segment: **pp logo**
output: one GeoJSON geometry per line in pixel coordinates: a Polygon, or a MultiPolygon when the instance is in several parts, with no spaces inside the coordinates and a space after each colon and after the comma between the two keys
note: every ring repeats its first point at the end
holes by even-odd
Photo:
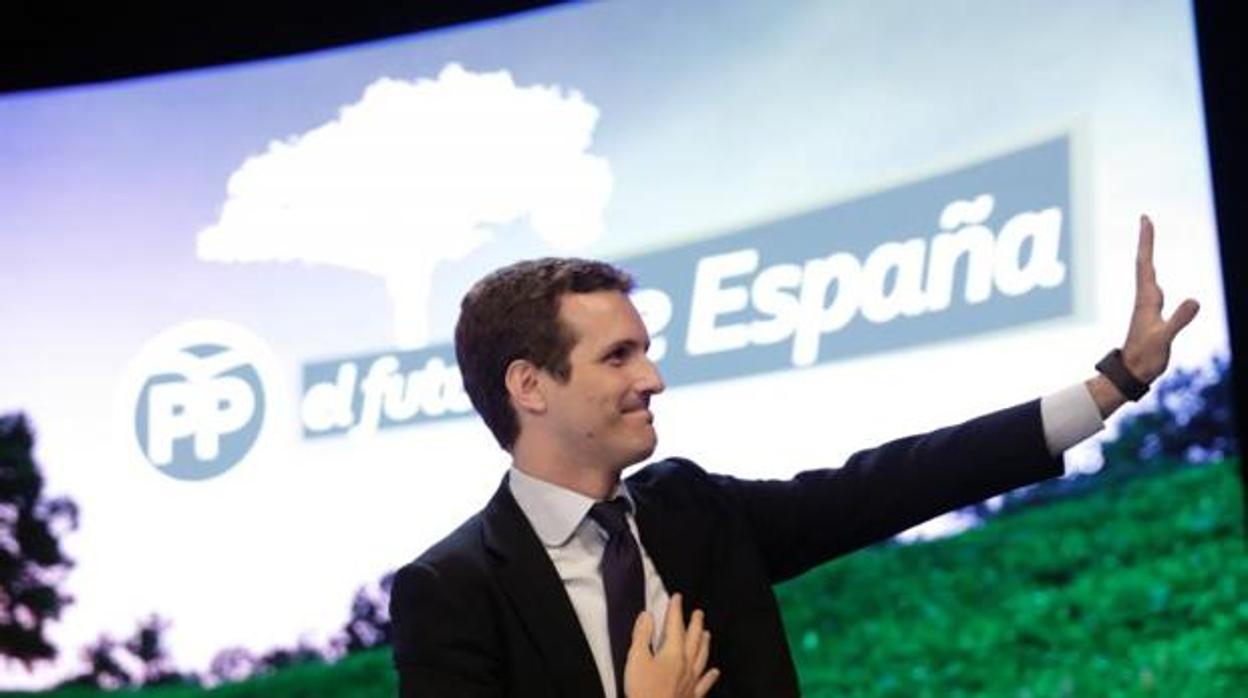
{"type": "Polygon", "coordinates": [[[242,462],[259,440],[269,408],[271,355],[263,341],[239,326],[219,321],[194,321],[172,327],[148,342],[132,365],[125,384],[133,438],[145,460],[168,476],[182,480],[203,480],[220,475],[242,462]]]}

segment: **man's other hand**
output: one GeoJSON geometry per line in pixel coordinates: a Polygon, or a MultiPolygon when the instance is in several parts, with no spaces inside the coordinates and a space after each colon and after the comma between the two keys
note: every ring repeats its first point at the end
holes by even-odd
{"type": "MultiPolygon", "coordinates": [[[[1150,384],[1164,372],[1169,362],[1172,344],[1175,338],[1195,317],[1200,306],[1193,298],[1184,299],[1168,320],[1162,318],[1164,295],[1157,281],[1153,262],[1154,232],[1151,220],[1146,216],[1141,216],[1136,261],[1136,283],[1134,304],[1126,339],[1122,348],[1122,360],[1128,372],[1141,383],[1150,384]]],[[[1104,376],[1099,374],[1085,383],[1103,418],[1107,417],[1125,403],[1126,397],[1104,376]]]]}
{"type": "Polygon", "coordinates": [[[704,618],[701,610],[693,611],[688,628],[684,625],[681,594],[672,594],[666,614],[665,632],[662,646],[656,651],[651,651],[650,642],[654,627],[653,617],[647,612],[640,613],[635,624],[632,641],[625,668],[624,686],[627,698],[704,698],[721,674],[717,668],[706,670],[710,648],[710,633],[703,628],[704,618]]]}
{"type": "Polygon", "coordinates": [[[1162,318],[1164,295],[1157,281],[1153,262],[1154,232],[1151,220],[1146,216],[1141,216],[1136,262],[1136,284],[1134,306],[1126,339],[1123,346],[1123,360],[1130,373],[1144,383],[1150,383],[1164,372],[1169,362],[1171,345],[1178,333],[1192,321],[1199,309],[1197,301],[1190,298],[1184,300],[1167,321],[1162,318]]]}

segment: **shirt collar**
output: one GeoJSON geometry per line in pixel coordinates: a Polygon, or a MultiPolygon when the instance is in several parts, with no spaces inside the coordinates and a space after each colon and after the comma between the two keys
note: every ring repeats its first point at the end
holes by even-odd
{"type": "MultiPolygon", "coordinates": [[[[567,543],[586,516],[596,500],[574,491],[534,477],[512,466],[509,470],[508,479],[509,488],[513,496],[545,547],[561,547],[567,543]]],[[[621,481],[612,497],[624,496],[628,501],[631,509],[636,509],[626,486],[621,481]]]]}

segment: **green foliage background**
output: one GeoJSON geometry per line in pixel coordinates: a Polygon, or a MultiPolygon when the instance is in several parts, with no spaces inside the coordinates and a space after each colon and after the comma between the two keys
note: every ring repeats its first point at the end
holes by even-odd
{"type": "Polygon", "coordinates": [[[921,545],[879,547],[836,561],[779,589],[806,696],[1232,696],[1248,688],[1248,557],[1245,550],[1241,492],[1233,461],[1203,466],[1179,466],[1159,474],[1111,484],[1080,497],[1002,517],[958,537],[921,545]]]}
{"type": "MultiPolygon", "coordinates": [[[[1238,696],[1248,685],[1248,571],[1240,488],[1234,460],[1201,466],[1177,466],[1149,475],[1115,483],[1051,505],[1002,516],[955,538],[913,545],[884,545],[835,561],[777,589],[806,696],[1186,696],[1238,696]]],[[[127,691],[149,698],[178,698],[209,695],[224,698],[393,698],[397,690],[386,649],[357,653],[332,666],[306,665],[208,691],[189,687],[156,687],[127,691]]],[[[99,690],[67,689],[38,695],[62,698],[95,698],[99,690]]]]}

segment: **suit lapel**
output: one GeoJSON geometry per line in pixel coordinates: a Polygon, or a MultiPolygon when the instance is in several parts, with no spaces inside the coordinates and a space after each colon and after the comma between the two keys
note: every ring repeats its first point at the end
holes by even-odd
{"type": "Polygon", "coordinates": [[[484,543],[494,556],[502,588],[565,695],[579,697],[603,697],[601,681],[592,655],[576,614],[555,568],[532,527],[511,494],[506,476],[502,484],[484,511],[484,543]]]}
{"type": "Polygon", "coordinates": [[[636,518],[643,546],[655,565],[669,593],[679,592],[685,597],[684,608],[687,614],[693,608],[705,608],[706,578],[705,571],[709,569],[708,560],[711,550],[708,544],[709,534],[705,518],[696,516],[696,512],[678,509],[661,500],[648,484],[629,481],[629,490],[636,504],[636,518]]]}

